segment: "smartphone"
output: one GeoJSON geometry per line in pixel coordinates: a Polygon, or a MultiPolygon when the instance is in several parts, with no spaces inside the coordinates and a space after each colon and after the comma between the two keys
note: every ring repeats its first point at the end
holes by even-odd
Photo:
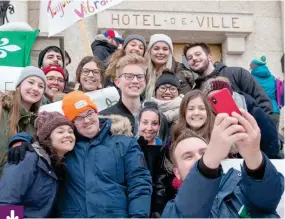
{"type": "Polygon", "coordinates": [[[231,116],[233,112],[235,112],[241,115],[241,113],[238,108],[230,92],[227,88],[225,88],[218,91],[213,94],[208,96],[208,100],[209,100],[213,108],[217,114],[222,113],[226,113],[231,116]]]}

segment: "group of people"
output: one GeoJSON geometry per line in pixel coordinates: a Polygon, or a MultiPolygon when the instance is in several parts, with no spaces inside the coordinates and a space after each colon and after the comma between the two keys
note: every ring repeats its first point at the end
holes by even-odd
{"type": "MultiPolygon", "coordinates": [[[[85,57],[79,63],[75,73],[79,86],[77,91],[68,86],[68,74],[64,66],[72,60],[59,47],[51,46],[42,51],[39,56],[38,67],[30,66],[24,68],[16,84],[16,90],[0,93],[0,139],[0,177],[0,205],[24,205],[24,217],[60,217],[65,218],[124,217],[165,217],[169,218],[182,217],[192,218],[209,217],[278,217],[276,210],[284,190],[284,177],[276,169],[269,159],[283,157],[276,122],[276,108],[265,89],[261,87],[255,72],[251,74],[242,67],[228,67],[221,63],[213,63],[209,47],[204,43],[185,44],[183,53],[187,60],[187,65],[177,62],[173,57],[173,46],[171,38],[163,34],[151,35],[148,46],[144,37],[136,34],[127,36],[124,40],[115,30],[109,30],[102,34],[91,44],[94,55],[85,57]],[[227,89],[242,114],[215,113],[207,97],[223,89],[227,89]],[[120,95],[119,101],[114,105],[99,112],[97,105],[84,93],[106,88],[104,87],[115,86],[120,95]],[[233,169],[224,174],[220,162],[226,158],[244,158],[244,163],[241,172],[233,169]],[[39,106],[61,100],[63,115],[58,112],[38,112],[39,106]]],[[[251,69],[257,68],[259,63],[255,62],[251,69]]]]}

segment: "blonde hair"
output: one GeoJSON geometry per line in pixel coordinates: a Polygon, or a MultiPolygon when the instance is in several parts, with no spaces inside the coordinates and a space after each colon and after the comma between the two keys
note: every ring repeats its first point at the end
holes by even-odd
{"type": "MultiPolygon", "coordinates": [[[[145,95],[145,99],[148,100],[150,100],[152,96],[153,97],[155,89],[155,84],[157,77],[159,77],[164,69],[172,69],[173,59],[172,53],[169,54],[169,56],[168,60],[162,68],[157,71],[155,69],[153,61],[151,59],[151,55],[150,55],[152,47],[148,49],[147,54],[148,67],[147,76],[147,82],[145,95]]],[[[170,50],[170,47],[169,48],[170,50]]]]}
{"type": "Polygon", "coordinates": [[[116,65],[119,59],[121,59],[124,55],[125,57],[125,51],[121,49],[120,49],[118,50],[117,50],[112,54],[108,60],[108,66],[105,72],[105,78],[111,78],[113,81],[116,77],[116,65]]]}
{"type": "Polygon", "coordinates": [[[142,57],[138,55],[133,53],[133,54],[126,55],[119,59],[116,65],[116,77],[119,77],[121,74],[122,69],[128,65],[133,64],[137,65],[141,65],[143,68],[145,72],[146,70],[146,62],[145,58],[142,57]]]}

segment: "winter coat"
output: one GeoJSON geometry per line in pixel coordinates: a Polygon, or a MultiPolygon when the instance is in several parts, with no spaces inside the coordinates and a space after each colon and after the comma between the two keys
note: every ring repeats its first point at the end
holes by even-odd
{"type": "Polygon", "coordinates": [[[117,122],[117,124],[106,118],[100,118],[100,133],[92,139],[87,138],[76,132],[76,144],[73,151],[68,153],[65,158],[65,167],[66,175],[64,180],[64,184],[59,200],[59,217],[68,218],[106,218],[118,217],[122,218],[133,217],[148,217],[150,213],[150,207],[152,190],[151,177],[146,165],[144,156],[136,139],[125,135],[131,135],[130,124],[127,119],[119,116],[113,116],[117,122]]]}
{"type": "Polygon", "coordinates": [[[102,34],[100,34],[96,36],[95,39],[91,45],[92,51],[94,56],[95,56],[103,63],[106,68],[107,66],[107,62],[109,57],[116,51],[117,47],[107,42],[107,38],[102,34]]]}
{"type": "Polygon", "coordinates": [[[148,143],[143,137],[139,137],[138,142],[144,154],[148,168],[152,177],[153,192],[152,196],[151,209],[151,216],[154,217],[160,217],[161,214],[168,200],[166,195],[166,191],[167,189],[165,183],[166,174],[167,174],[165,169],[163,165],[163,159],[165,155],[165,149],[161,144],[159,145],[148,145],[148,143]]]}
{"type": "Polygon", "coordinates": [[[280,113],[277,102],[276,97],[276,85],[274,76],[271,73],[267,66],[263,65],[265,66],[259,66],[255,68],[251,71],[251,73],[254,78],[261,86],[263,88],[270,99],[273,107],[273,113],[280,113]]]}
{"type": "Polygon", "coordinates": [[[272,105],[267,95],[262,87],[257,83],[249,72],[243,68],[239,67],[228,67],[223,64],[224,63],[219,62],[215,64],[215,68],[214,72],[206,76],[202,76],[197,78],[195,81],[196,85],[195,86],[196,89],[200,89],[202,85],[207,79],[216,77],[221,76],[228,78],[234,91],[238,92],[242,92],[247,94],[254,98],[259,106],[268,114],[272,114],[272,105]]]}
{"type": "Polygon", "coordinates": [[[198,169],[197,164],[195,164],[181,186],[175,199],[170,201],[165,208],[161,217],[168,218],[224,218],[240,218],[238,213],[244,204],[248,210],[251,218],[262,218],[278,217],[276,210],[284,189],[284,179],[283,175],[279,173],[269,159],[264,154],[265,164],[265,170],[263,180],[256,180],[248,176],[248,175],[243,164],[242,172],[232,169],[230,169],[226,174],[214,179],[210,179],[202,175],[198,169]]]}
{"type": "MultiPolygon", "coordinates": [[[[2,171],[7,160],[8,144],[10,137],[10,126],[9,128],[10,120],[10,115],[9,115],[12,109],[12,103],[15,91],[8,91],[10,92],[0,93],[0,107],[1,105],[0,112],[0,140],[1,138],[0,145],[0,178],[2,174],[2,171]]],[[[36,118],[36,113],[38,112],[27,112],[23,106],[21,106],[20,111],[20,117],[18,121],[17,132],[26,132],[29,134],[33,136],[35,131],[34,124],[34,122],[36,118]]]]}
{"type": "MultiPolygon", "coordinates": [[[[18,164],[13,164],[7,163],[3,171],[3,175],[0,182],[0,206],[15,205],[20,205],[24,206],[24,218],[42,218],[51,217],[53,212],[54,206],[56,200],[58,184],[58,179],[51,166],[51,162],[46,152],[40,147],[38,143],[33,143],[32,145],[36,151],[32,152],[27,151],[23,161],[18,164]]],[[[15,135],[11,141],[16,141],[17,139],[23,141],[23,134],[20,136],[15,135]]],[[[31,138],[27,133],[26,140],[30,142],[31,138]]]]}
{"type": "Polygon", "coordinates": [[[179,117],[179,110],[182,100],[184,96],[185,95],[181,94],[180,95],[172,100],[159,100],[155,98],[151,98],[151,101],[153,101],[157,103],[160,111],[164,114],[169,124],[176,123],[179,117]]]}
{"type": "Polygon", "coordinates": [[[255,119],[261,131],[261,136],[260,147],[263,152],[270,158],[272,159],[277,158],[280,149],[278,137],[278,132],[276,127],[274,123],[268,114],[265,113],[261,107],[257,106],[256,101],[250,96],[246,94],[242,93],[241,93],[244,97],[246,102],[247,110],[255,119]]]}

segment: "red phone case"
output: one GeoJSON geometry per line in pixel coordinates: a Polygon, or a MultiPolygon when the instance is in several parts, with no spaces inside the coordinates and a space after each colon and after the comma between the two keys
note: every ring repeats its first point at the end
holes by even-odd
{"type": "Polygon", "coordinates": [[[234,100],[233,99],[231,94],[227,88],[223,88],[225,89],[220,90],[213,94],[208,96],[208,100],[209,100],[213,108],[217,114],[222,113],[226,113],[231,116],[233,112],[235,112],[241,115],[241,113],[238,108],[234,100]]]}

